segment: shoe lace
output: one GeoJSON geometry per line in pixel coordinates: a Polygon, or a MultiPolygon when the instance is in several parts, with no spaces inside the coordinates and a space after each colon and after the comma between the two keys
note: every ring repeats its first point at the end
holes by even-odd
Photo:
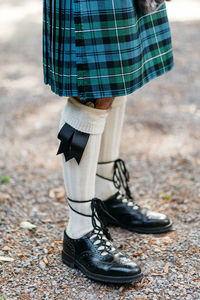
{"type": "MultiPolygon", "coordinates": [[[[81,201],[81,203],[91,202],[91,215],[84,214],[76,210],[69,204],[69,207],[75,212],[81,215],[86,217],[90,217],[92,220],[93,230],[93,234],[90,238],[93,242],[95,245],[99,245],[98,250],[102,253],[100,254],[105,255],[107,254],[111,251],[115,251],[116,249],[113,245],[111,241],[112,241],[112,237],[111,236],[104,220],[99,216],[100,212],[102,212],[110,216],[105,207],[103,202],[99,199],[95,198],[91,200],[81,201]]],[[[69,198],[68,199],[69,201],[77,203],[80,203],[80,201],[73,200],[69,198]]]]}
{"type": "Polygon", "coordinates": [[[124,160],[123,160],[119,158],[117,159],[112,161],[104,162],[100,162],[97,164],[105,164],[114,163],[114,165],[113,170],[114,168],[113,174],[113,178],[111,179],[105,177],[98,174],[97,175],[98,177],[111,181],[119,192],[117,198],[121,200],[123,203],[127,203],[128,206],[132,206],[134,210],[135,209],[139,209],[139,205],[135,203],[135,199],[134,198],[131,194],[130,187],[129,189],[129,184],[130,176],[125,164],[124,160]]]}

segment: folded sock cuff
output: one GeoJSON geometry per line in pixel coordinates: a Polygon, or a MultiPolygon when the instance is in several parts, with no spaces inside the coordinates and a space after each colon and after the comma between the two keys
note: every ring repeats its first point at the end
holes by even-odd
{"type": "Polygon", "coordinates": [[[66,104],[62,113],[62,117],[66,123],[67,123],[74,128],[82,132],[88,133],[91,134],[100,134],[103,132],[106,120],[109,110],[103,110],[90,107],[86,105],[84,105],[79,102],[72,97],[68,97],[68,103],[66,104]]]}

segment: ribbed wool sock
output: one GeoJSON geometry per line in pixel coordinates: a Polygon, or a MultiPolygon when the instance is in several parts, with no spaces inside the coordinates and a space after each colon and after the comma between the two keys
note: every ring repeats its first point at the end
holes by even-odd
{"type": "MultiPolygon", "coordinates": [[[[76,210],[84,214],[91,215],[91,202],[82,203],[82,201],[93,199],[95,195],[95,183],[97,164],[99,153],[102,133],[104,129],[107,115],[109,111],[105,110],[95,109],[84,105],[75,100],[73,97],[69,97],[68,102],[65,106],[61,117],[60,128],[66,123],[68,124],[77,130],[90,134],[88,141],[84,150],[83,155],[79,164],[77,162],[74,158],[66,162],[63,153],[62,156],[62,165],[64,180],[67,196],[73,200],[80,201],[80,203],[74,203],[70,202],[70,205],[76,210]]],[[[69,207],[69,221],[66,228],[66,232],[69,237],[76,239],[81,237],[93,229],[91,218],[79,215],[69,207]]]]}
{"type": "MultiPolygon", "coordinates": [[[[114,99],[113,103],[106,121],[106,124],[102,136],[99,157],[98,162],[105,162],[112,161],[118,158],[119,154],[120,142],[122,129],[124,120],[125,108],[126,108],[127,96],[119,96],[114,99]]],[[[101,178],[96,175],[96,188],[95,193],[96,197],[102,199],[100,200],[105,200],[117,192],[117,190],[112,182],[101,178]]],[[[98,174],[106,178],[112,179],[113,175],[113,169],[114,163],[107,164],[98,164],[97,169],[97,174],[98,174]]]]}

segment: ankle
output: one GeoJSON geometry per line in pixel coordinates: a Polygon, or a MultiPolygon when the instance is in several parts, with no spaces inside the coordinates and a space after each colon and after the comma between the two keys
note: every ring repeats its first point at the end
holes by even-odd
{"type": "Polygon", "coordinates": [[[112,161],[99,162],[98,164],[96,182],[96,196],[97,196],[102,199],[106,200],[106,199],[114,194],[118,191],[122,189],[126,195],[130,198],[131,198],[131,194],[128,183],[129,183],[129,173],[126,167],[125,162],[121,159],[119,158],[112,161]]]}
{"type": "Polygon", "coordinates": [[[102,199],[103,201],[105,200],[114,194],[118,191],[114,185],[112,180],[110,181],[109,181],[106,179],[100,178],[102,177],[97,176],[96,179],[96,186],[95,193],[96,197],[102,199]]]}
{"type": "Polygon", "coordinates": [[[85,235],[89,233],[89,232],[93,230],[93,226],[88,224],[87,223],[87,228],[86,226],[82,227],[84,226],[78,228],[73,226],[71,226],[73,225],[68,223],[65,229],[67,235],[72,239],[77,239],[81,238],[85,235]]]}
{"type": "Polygon", "coordinates": [[[73,200],[68,197],[69,215],[69,219],[68,223],[66,227],[66,232],[70,238],[75,239],[79,238],[83,236],[92,230],[93,228],[91,217],[92,213],[91,208],[91,201],[93,200],[87,200],[83,201],[73,200]]]}

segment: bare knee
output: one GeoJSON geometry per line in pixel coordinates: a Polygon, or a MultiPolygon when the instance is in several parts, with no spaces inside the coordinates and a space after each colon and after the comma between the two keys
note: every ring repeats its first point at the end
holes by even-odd
{"type": "Polygon", "coordinates": [[[93,107],[99,109],[105,110],[111,107],[112,104],[115,97],[109,97],[93,99],[87,99],[81,100],[79,96],[77,97],[73,97],[81,103],[85,105],[93,107]]]}
{"type": "Polygon", "coordinates": [[[115,97],[108,97],[106,98],[100,98],[96,99],[96,107],[97,109],[101,109],[106,110],[106,109],[110,108],[111,104],[112,105],[114,98],[115,97]]]}

